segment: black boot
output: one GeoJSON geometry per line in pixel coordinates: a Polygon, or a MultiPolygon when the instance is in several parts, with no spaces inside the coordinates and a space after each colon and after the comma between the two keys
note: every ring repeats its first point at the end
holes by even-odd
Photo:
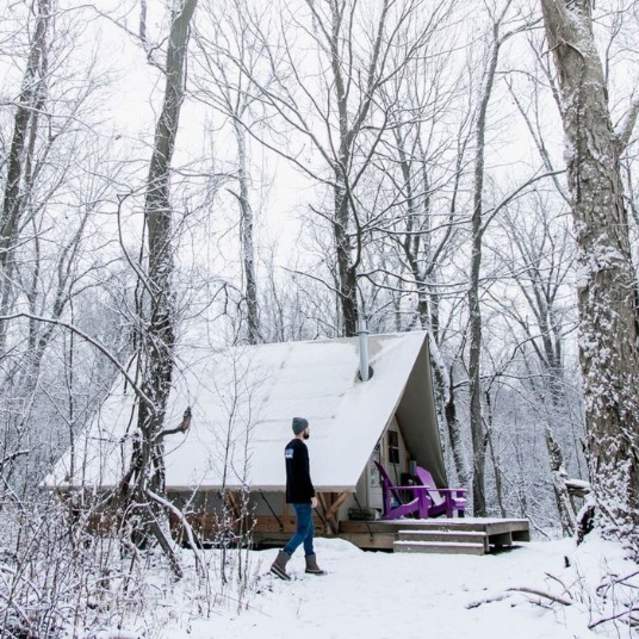
{"type": "Polygon", "coordinates": [[[282,550],[278,554],[269,571],[281,579],[286,580],[291,580],[290,576],[286,572],[286,565],[291,557],[289,554],[282,550]]]}
{"type": "Polygon", "coordinates": [[[311,554],[305,556],[306,562],[306,568],[305,572],[311,574],[318,575],[322,575],[326,574],[325,571],[321,570],[318,565],[316,559],[316,554],[311,554]]]}

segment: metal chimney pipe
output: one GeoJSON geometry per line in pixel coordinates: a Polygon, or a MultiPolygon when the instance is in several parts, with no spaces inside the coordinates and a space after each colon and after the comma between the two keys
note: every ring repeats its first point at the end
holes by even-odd
{"type": "Polygon", "coordinates": [[[368,381],[369,377],[369,361],[368,338],[369,332],[367,326],[366,318],[361,318],[359,322],[359,329],[358,333],[359,341],[359,350],[360,366],[359,371],[360,375],[360,379],[364,382],[368,381]]]}

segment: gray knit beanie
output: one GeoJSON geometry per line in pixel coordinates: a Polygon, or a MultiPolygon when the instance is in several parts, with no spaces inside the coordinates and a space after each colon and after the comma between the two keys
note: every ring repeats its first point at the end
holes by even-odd
{"type": "Polygon", "coordinates": [[[304,418],[298,417],[294,417],[292,421],[292,429],[295,435],[298,435],[304,431],[308,426],[308,421],[304,418]]]}

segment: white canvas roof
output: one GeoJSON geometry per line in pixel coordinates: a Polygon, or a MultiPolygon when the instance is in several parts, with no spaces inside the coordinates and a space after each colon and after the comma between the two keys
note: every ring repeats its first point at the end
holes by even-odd
{"type": "MultiPolygon", "coordinates": [[[[369,347],[373,377],[365,383],[358,380],[358,338],[281,343],[231,349],[218,353],[209,348],[189,347],[182,355],[168,404],[167,427],[179,424],[184,408],[192,406],[193,418],[189,432],[166,437],[166,484],[168,490],[249,486],[253,489],[280,491],[285,487],[283,448],[291,438],[291,417],[307,417],[311,427],[310,451],[312,479],[317,489],[329,491],[353,491],[375,445],[393,414],[397,413],[407,445],[420,464],[428,465],[437,479],[444,480],[443,464],[432,399],[432,389],[425,332],[370,336],[369,347]]],[[[116,485],[125,472],[130,458],[132,426],[135,422],[132,392],[123,393],[119,384],[102,405],[85,433],[76,441],[72,477],[71,451],[67,451],[44,482],[48,486],[106,488],[116,485]]]]}

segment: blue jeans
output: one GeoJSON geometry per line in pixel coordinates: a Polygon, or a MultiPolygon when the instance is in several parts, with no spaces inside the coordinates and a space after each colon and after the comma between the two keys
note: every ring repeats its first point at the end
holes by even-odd
{"type": "Polygon", "coordinates": [[[303,503],[297,503],[292,505],[295,509],[297,520],[297,530],[294,536],[290,540],[283,550],[289,555],[292,555],[303,542],[305,555],[310,555],[314,554],[313,545],[313,537],[314,529],[311,504],[303,503]]]}

